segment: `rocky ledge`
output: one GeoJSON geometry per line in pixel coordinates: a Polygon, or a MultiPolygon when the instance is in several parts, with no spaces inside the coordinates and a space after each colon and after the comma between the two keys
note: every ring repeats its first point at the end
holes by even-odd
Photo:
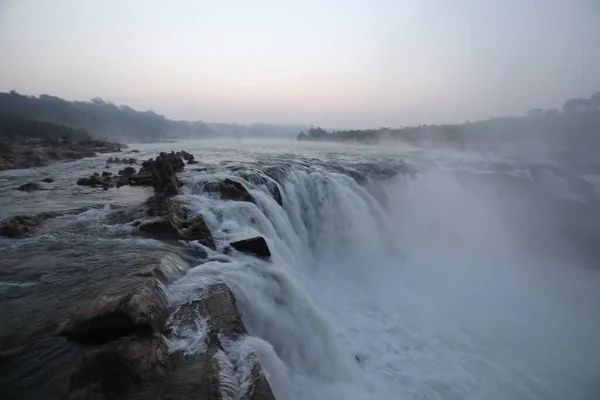
{"type": "Polygon", "coordinates": [[[31,140],[22,143],[14,142],[4,143],[0,148],[0,170],[4,170],[45,166],[57,161],[70,160],[77,160],[86,157],[94,157],[99,153],[121,152],[126,146],[124,145],[96,140],[85,140],[75,141],[54,139],[56,140],[31,140]]]}
{"type": "Polygon", "coordinates": [[[275,400],[274,396],[260,364],[255,359],[231,360],[227,357],[222,340],[242,340],[247,333],[238,311],[235,296],[225,284],[215,284],[204,289],[201,299],[183,305],[173,313],[167,323],[165,302],[158,281],[147,277],[131,285],[123,285],[116,291],[103,293],[83,306],[64,324],[59,334],[82,344],[84,352],[80,362],[71,375],[69,392],[66,397],[70,400],[130,398],[158,399],[206,399],[239,398],[253,400],[275,400]],[[188,326],[196,324],[199,318],[207,322],[208,328],[204,349],[196,354],[187,354],[169,349],[169,340],[181,339],[177,334],[188,326]],[[238,362],[251,363],[250,376],[242,378],[244,382],[232,372],[240,366],[233,364],[238,362]],[[241,393],[243,387],[247,387],[245,393],[241,393]]]}

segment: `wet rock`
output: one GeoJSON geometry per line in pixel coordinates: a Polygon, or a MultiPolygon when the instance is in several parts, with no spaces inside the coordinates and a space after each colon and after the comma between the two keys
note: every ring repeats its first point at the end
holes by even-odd
{"type": "Polygon", "coordinates": [[[263,237],[255,237],[230,243],[233,248],[241,252],[255,255],[256,257],[263,258],[270,258],[271,254],[270,250],[266,241],[263,237]]]}
{"type": "Polygon", "coordinates": [[[136,281],[131,285],[119,289],[114,293],[104,293],[79,309],[64,325],[61,330],[61,335],[70,340],[82,342],[104,342],[135,333],[147,334],[153,332],[164,332],[166,314],[165,305],[156,280],[136,281]]]}
{"type": "Polygon", "coordinates": [[[255,363],[252,369],[252,384],[249,391],[248,396],[250,400],[275,400],[275,397],[266,378],[261,366],[259,363],[255,363]]]}
{"type": "Polygon", "coordinates": [[[145,220],[142,220],[138,228],[142,231],[155,236],[160,236],[176,240],[183,240],[196,241],[210,248],[215,249],[215,244],[209,229],[201,214],[192,214],[182,205],[178,202],[164,196],[157,195],[152,197],[147,201],[148,215],[152,217],[145,220]]]}
{"type": "Polygon", "coordinates": [[[77,185],[84,186],[102,186],[104,185],[104,181],[101,177],[96,175],[93,175],[88,178],[82,178],[78,179],[77,184],[77,185]]]}
{"type": "Polygon", "coordinates": [[[179,156],[189,164],[196,164],[199,162],[195,161],[195,157],[191,154],[187,152],[182,150],[182,151],[177,152],[176,155],[179,156]]]}
{"type": "Polygon", "coordinates": [[[211,182],[207,183],[203,186],[205,191],[213,193],[220,193],[220,198],[226,200],[230,200],[250,202],[255,203],[254,199],[246,189],[242,183],[228,179],[218,182],[211,182]]]}
{"type": "Polygon", "coordinates": [[[203,353],[192,356],[184,356],[181,354],[176,354],[176,366],[171,378],[171,385],[165,396],[165,400],[178,400],[207,399],[221,399],[221,382],[219,362],[216,357],[220,349],[218,341],[213,335],[210,335],[206,350],[203,353]]]}
{"type": "Polygon", "coordinates": [[[112,172],[107,171],[103,171],[101,175],[103,177],[109,177],[113,175],[112,172]]]}
{"type": "Polygon", "coordinates": [[[156,192],[160,193],[164,193],[168,195],[175,195],[179,193],[179,189],[182,185],[176,176],[176,173],[182,171],[185,165],[181,157],[177,156],[174,152],[168,153],[163,152],[155,159],[150,159],[144,162],[142,165],[144,169],[150,172],[152,179],[152,183],[156,192]]]}
{"type": "Polygon", "coordinates": [[[69,400],[98,399],[106,400],[131,396],[140,399],[160,399],[162,389],[165,385],[172,368],[172,361],[169,355],[168,348],[163,338],[159,336],[140,337],[136,336],[126,336],[86,352],[83,357],[80,364],[71,376],[69,393],[67,397],[69,400]]]}
{"type": "Polygon", "coordinates": [[[17,190],[22,191],[30,192],[44,189],[44,187],[38,183],[32,182],[31,183],[27,183],[22,185],[17,188],[17,190]]]}
{"type": "Polygon", "coordinates": [[[192,326],[199,317],[206,320],[211,334],[220,334],[228,336],[247,334],[247,331],[243,323],[237,307],[236,299],[227,285],[221,283],[212,285],[204,289],[202,293],[202,299],[191,302],[183,305],[171,316],[169,320],[172,331],[188,326],[192,326]]]}
{"type": "Polygon", "coordinates": [[[136,149],[133,149],[128,152],[130,153],[139,153],[140,151],[136,149]]]}
{"type": "Polygon", "coordinates": [[[0,226],[0,236],[15,238],[33,233],[42,221],[42,218],[36,217],[32,217],[23,215],[19,215],[3,220],[0,226]]]}
{"type": "Polygon", "coordinates": [[[131,167],[127,167],[117,173],[120,175],[133,175],[137,172],[135,168],[131,167]]]}
{"type": "Polygon", "coordinates": [[[54,182],[54,179],[52,177],[49,177],[45,178],[41,181],[46,183],[50,183],[54,182]]]}
{"type": "MultiPolygon", "coordinates": [[[[204,289],[201,299],[183,305],[173,314],[169,320],[172,337],[176,338],[179,332],[190,326],[195,326],[199,318],[205,320],[209,328],[207,348],[204,353],[191,357],[185,357],[181,356],[173,374],[174,390],[169,392],[173,397],[166,398],[177,398],[192,399],[189,393],[203,393],[209,398],[209,394],[220,388],[239,394],[239,383],[233,372],[234,368],[221,349],[220,341],[224,338],[237,339],[247,333],[238,310],[235,297],[227,285],[221,283],[212,285],[204,289]]],[[[243,399],[262,400],[274,400],[274,396],[259,363],[254,363],[251,374],[251,384],[248,392],[242,395],[243,399]]]]}
{"type": "Polygon", "coordinates": [[[281,206],[283,206],[283,197],[280,188],[278,184],[274,179],[266,177],[258,173],[252,172],[248,172],[239,174],[247,181],[255,185],[263,188],[270,193],[274,200],[281,206]]]}
{"type": "Polygon", "coordinates": [[[125,175],[120,175],[116,183],[116,186],[119,187],[130,184],[130,177],[125,175]]]}

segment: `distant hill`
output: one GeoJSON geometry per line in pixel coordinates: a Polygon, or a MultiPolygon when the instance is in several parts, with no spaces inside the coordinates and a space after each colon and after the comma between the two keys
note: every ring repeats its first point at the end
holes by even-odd
{"type": "Polygon", "coordinates": [[[92,137],[119,142],[145,142],[169,139],[198,139],[212,137],[294,137],[298,131],[305,128],[302,126],[297,126],[262,124],[243,125],[232,124],[207,123],[200,121],[179,121],[171,120],[152,111],[137,111],[127,106],[118,106],[98,98],[87,101],[68,101],[51,95],[27,96],[13,91],[9,93],[0,93],[0,119],[17,117],[63,125],[75,129],[85,129],[92,137]]]}
{"type": "Polygon", "coordinates": [[[439,125],[423,125],[414,127],[384,128],[365,130],[347,130],[327,131],[321,128],[314,128],[298,133],[297,140],[375,143],[386,141],[401,141],[420,146],[441,144],[466,149],[488,150],[509,149],[514,153],[546,150],[567,157],[583,157],[594,160],[600,160],[600,91],[587,99],[581,98],[567,100],[561,111],[534,109],[527,112],[525,116],[496,118],[471,123],[439,125]]]}

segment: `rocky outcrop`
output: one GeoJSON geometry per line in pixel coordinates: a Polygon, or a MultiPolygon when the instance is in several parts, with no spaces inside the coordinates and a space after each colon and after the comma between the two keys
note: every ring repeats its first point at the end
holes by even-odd
{"type": "Polygon", "coordinates": [[[204,191],[211,193],[219,193],[222,200],[227,200],[242,201],[246,202],[250,202],[254,203],[256,201],[254,199],[247,190],[242,183],[227,178],[222,181],[209,182],[204,184],[203,187],[204,191]]]}
{"type": "Polygon", "coordinates": [[[191,154],[187,152],[182,150],[177,152],[176,155],[182,158],[189,164],[196,164],[199,162],[195,161],[195,157],[191,154]]]}
{"type": "Polygon", "coordinates": [[[151,332],[164,332],[166,315],[164,300],[158,290],[156,279],[140,280],[124,289],[120,288],[116,293],[106,293],[96,298],[79,309],[63,326],[60,333],[68,339],[80,342],[104,342],[132,334],[147,334],[151,332]]]}
{"type": "Polygon", "coordinates": [[[9,142],[10,151],[0,152],[0,170],[24,168],[45,166],[57,161],[66,160],[76,160],[88,157],[94,157],[99,153],[120,152],[122,145],[118,144],[94,140],[87,140],[77,141],[53,139],[49,140],[41,140],[39,139],[26,142],[9,142]]]}
{"type": "Polygon", "coordinates": [[[142,164],[143,168],[150,174],[155,191],[159,193],[164,193],[168,195],[175,195],[179,193],[179,189],[182,185],[176,176],[176,173],[182,171],[185,165],[181,157],[177,156],[174,152],[168,153],[162,153],[154,159],[149,159],[142,164]]]}
{"type": "Polygon", "coordinates": [[[133,335],[123,337],[86,352],[77,368],[71,377],[68,400],[86,400],[90,399],[107,400],[124,397],[133,394],[140,399],[162,399],[161,392],[172,369],[172,361],[169,355],[168,348],[163,338],[159,336],[137,336],[133,335]]]}
{"type": "Polygon", "coordinates": [[[139,221],[138,230],[154,236],[161,236],[168,239],[196,241],[210,248],[214,249],[215,245],[210,231],[201,214],[192,214],[179,202],[168,197],[160,195],[157,195],[150,198],[147,202],[148,212],[149,218],[139,221]]]}
{"type": "Polygon", "coordinates": [[[238,251],[254,255],[259,258],[268,259],[271,255],[270,250],[266,241],[263,237],[255,237],[230,243],[231,246],[238,251]]]}
{"type": "Polygon", "coordinates": [[[3,220],[0,226],[0,236],[15,238],[21,237],[29,234],[33,233],[42,221],[43,218],[20,215],[21,216],[16,216],[3,220]]]}
{"type": "Polygon", "coordinates": [[[126,176],[134,175],[137,173],[136,169],[132,167],[127,167],[117,173],[119,174],[117,175],[128,175],[126,176]]]}
{"type": "Polygon", "coordinates": [[[45,189],[41,184],[34,182],[30,182],[32,183],[27,183],[17,187],[17,190],[22,191],[30,192],[39,190],[43,190],[45,189]]]}
{"type": "MultiPolygon", "coordinates": [[[[215,284],[204,289],[201,299],[183,305],[170,317],[169,321],[172,337],[177,338],[177,332],[183,331],[188,326],[194,326],[199,318],[207,322],[208,329],[206,349],[203,353],[190,357],[180,356],[180,362],[173,375],[173,380],[178,384],[174,394],[185,396],[172,398],[196,398],[186,397],[188,393],[202,393],[205,398],[220,398],[221,390],[228,390],[234,393],[239,393],[239,383],[233,372],[234,368],[222,350],[222,345],[220,341],[224,339],[231,340],[241,339],[247,332],[238,310],[235,298],[229,287],[224,284],[215,284]]],[[[251,384],[247,392],[242,394],[242,398],[254,400],[275,400],[274,396],[259,363],[251,360],[245,360],[241,362],[253,362],[251,377],[251,384]]]]}

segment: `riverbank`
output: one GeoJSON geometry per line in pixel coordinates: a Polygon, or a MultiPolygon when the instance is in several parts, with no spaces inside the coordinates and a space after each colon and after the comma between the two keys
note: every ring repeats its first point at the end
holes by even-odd
{"type": "Polygon", "coordinates": [[[45,140],[41,140],[32,139],[24,142],[10,141],[4,141],[0,142],[0,170],[6,170],[46,166],[59,161],[78,160],[87,157],[94,157],[99,153],[108,153],[119,152],[128,147],[125,145],[97,140],[81,140],[77,141],[52,139],[45,140]]]}

